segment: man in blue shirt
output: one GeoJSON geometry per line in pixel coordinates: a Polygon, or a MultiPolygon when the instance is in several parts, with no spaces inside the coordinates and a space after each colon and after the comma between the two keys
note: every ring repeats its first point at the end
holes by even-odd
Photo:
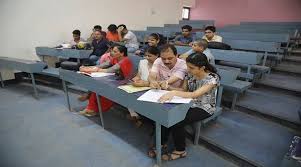
{"type": "Polygon", "coordinates": [[[191,33],[192,29],[192,27],[188,25],[184,25],[182,28],[182,34],[177,36],[176,35],[175,41],[175,45],[188,46],[192,41],[193,43],[193,38],[191,33]]]}
{"type": "Polygon", "coordinates": [[[94,38],[92,42],[93,51],[89,58],[90,60],[91,61],[95,63],[95,62],[99,60],[99,59],[108,49],[108,42],[103,36],[101,32],[102,31],[96,30],[94,33],[94,38]]]}

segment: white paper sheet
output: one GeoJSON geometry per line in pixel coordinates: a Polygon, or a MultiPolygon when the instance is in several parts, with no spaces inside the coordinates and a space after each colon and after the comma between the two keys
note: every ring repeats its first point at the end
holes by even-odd
{"type": "MultiPolygon", "coordinates": [[[[146,101],[150,102],[159,103],[158,101],[161,96],[170,91],[163,90],[159,90],[154,89],[147,91],[147,92],[140,96],[137,100],[142,101],[146,101]]],[[[184,98],[175,96],[171,101],[164,102],[167,103],[191,103],[189,102],[193,99],[189,98],[184,98]]]]}
{"type": "Polygon", "coordinates": [[[103,77],[112,75],[116,75],[114,73],[110,73],[98,72],[93,72],[93,74],[92,72],[90,76],[93,77],[103,77]]]}
{"type": "Polygon", "coordinates": [[[83,72],[78,71],[77,73],[79,73],[90,76],[95,78],[99,77],[103,77],[112,75],[116,75],[114,73],[110,73],[98,72],[89,73],[83,72]]]}

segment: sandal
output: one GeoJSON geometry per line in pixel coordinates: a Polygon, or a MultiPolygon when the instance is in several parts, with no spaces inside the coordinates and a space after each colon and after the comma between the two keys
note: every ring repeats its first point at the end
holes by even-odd
{"type": "Polygon", "coordinates": [[[85,116],[90,117],[97,116],[99,114],[96,112],[88,112],[90,113],[86,113],[85,116]]]}
{"type": "Polygon", "coordinates": [[[84,109],[86,110],[80,111],[81,116],[82,115],[84,115],[88,117],[96,116],[98,113],[92,110],[84,109]]]}
{"type": "Polygon", "coordinates": [[[83,109],[85,110],[79,111],[80,116],[81,115],[84,115],[88,112],[90,111],[87,109],[83,109]]]}
{"type": "Polygon", "coordinates": [[[186,151],[180,152],[182,153],[178,153],[175,151],[171,152],[173,153],[168,154],[168,156],[165,155],[164,158],[162,155],[162,159],[165,160],[172,161],[170,160],[175,160],[179,159],[184,158],[187,156],[187,152],[186,151]]]}
{"type": "MultiPolygon", "coordinates": [[[[155,158],[157,154],[156,148],[155,147],[151,147],[153,148],[150,148],[148,152],[148,156],[152,158],[155,158]]],[[[166,155],[168,151],[167,149],[167,145],[163,145],[162,147],[161,145],[161,155],[166,155]]]]}

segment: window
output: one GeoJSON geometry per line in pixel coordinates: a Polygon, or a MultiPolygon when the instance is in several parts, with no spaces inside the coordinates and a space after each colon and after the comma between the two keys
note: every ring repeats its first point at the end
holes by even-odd
{"type": "Polygon", "coordinates": [[[183,7],[182,14],[182,19],[185,20],[189,20],[190,18],[190,7],[183,7]]]}

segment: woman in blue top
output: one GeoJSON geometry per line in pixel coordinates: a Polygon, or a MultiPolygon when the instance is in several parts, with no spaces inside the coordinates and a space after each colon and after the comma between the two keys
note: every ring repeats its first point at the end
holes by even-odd
{"type": "Polygon", "coordinates": [[[212,116],[216,109],[216,96],[217,88],[220,82],[220,80],[216,70],[208,61],[206,55],[202,53],[196,53],[189,55],[186,59],[188,73],[184,80],[184,84],[182,89],[169,87],[172,91],[162,96],[159,101],[163,103],[163,102],[171,100],[175,96],[193,99],[193,104],[188,111],[184,120],[176,124],[168,129],[162,126],[162,143],[164,146],[167,142],[169,132],[172,132],[175,148],[170,154],[163,154],[162,158],[165,160],[174,160],[180,158],[186,157],[187,153],[185,150],[185,135],[186,133],[184,128],[185,126],[194,122],[202,120],[212,116]]]}

